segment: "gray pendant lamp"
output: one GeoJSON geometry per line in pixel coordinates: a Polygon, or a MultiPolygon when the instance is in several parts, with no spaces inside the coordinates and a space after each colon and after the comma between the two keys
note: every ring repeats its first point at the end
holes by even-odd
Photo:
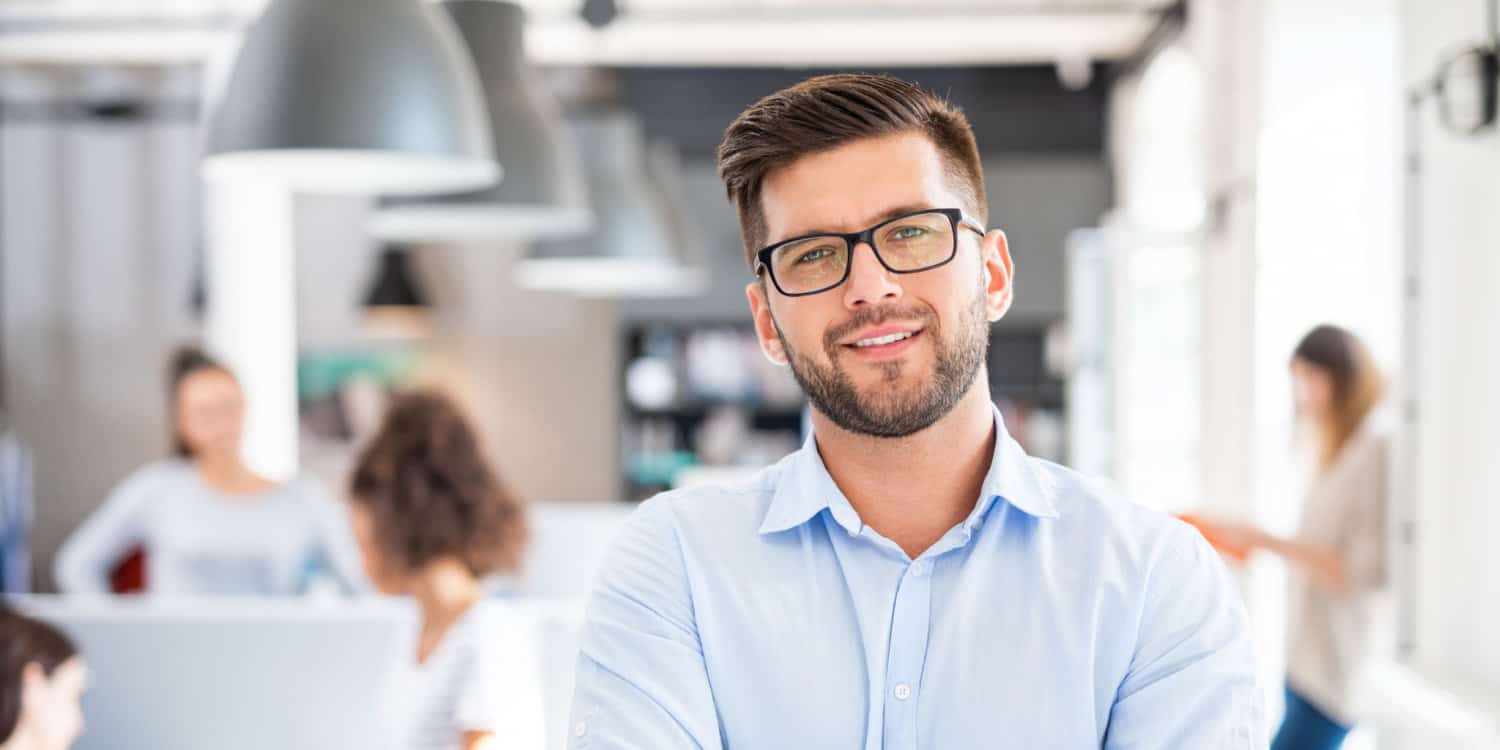
{"type": "Polygon", "coordinates": [[[640,122],[623,110],[583,114],[569,121],[582,153],[596,220],[595,230],[577,238],[537,241],[528,257],[516,264],[516,280],[522,287],[535,290],[563,292],[585,297],[604,298],[658,298],[693,296],[703,292],[707,283],[705,270],[688,264],[674,218],[681,204],[665,195],[649,169],[640,122]]]}
{"type": "Polygon", "coordinates": [[[209,178],[265,181],[307,191],[338,193],[422,194],[483,187],[499,178],[477,75],[450,18],[421,0],[271,0],[263,14],[250,27],[208,115],[204,172],[209,178]]]}
{"type": "Polygon", "coordinates": [[[527,65],[524,44],[525,15],[520,5],[493,0],[449,0],[438,5],[455,21],[478,72],[494,137],[493,151],[505,170],[505,179],[483,190],[440,195],[384,200],[372,219],[371,234],[386,241],[423,242],[491,240],[519,240],[576,235],[590,230],[593,222],[582,165],[557,101],[551,96],[536,71],[527,65]]]}

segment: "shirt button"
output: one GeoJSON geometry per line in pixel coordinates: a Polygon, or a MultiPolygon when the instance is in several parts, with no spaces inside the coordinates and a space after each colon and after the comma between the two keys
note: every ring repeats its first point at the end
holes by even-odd
{"type": "Polygon", "coordinates": [[[911,573],[916,576],[923,576],[927,571],[927,563],[919,559],[910,566],[911,573]]]}
{"type": "Polygon", "coordinates": [[[894,696],[899,700],[905,701],[910,698],[912,692],[910,686],[905,683],[899,683],[894,690],[894,696]]]}
{"type": "Polygon", "coordinates": [[[587,734],[588,728],[586,722],[580,721],[574,726],[574,733],[575,737],[582,738],[587,734]]]}

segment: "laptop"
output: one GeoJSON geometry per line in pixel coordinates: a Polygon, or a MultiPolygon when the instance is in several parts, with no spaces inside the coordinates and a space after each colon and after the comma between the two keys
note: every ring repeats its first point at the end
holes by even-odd
{"type": "Polygon", "coordinates": [[[52,623],[70,635],[83,654],[90,668],[90,687],[82,703],[87,729],[73,750],[338,750],[384,748],[379,705],[394,667],[410,655],[399,652],[412,641],[415,609],[389,600],[207,599],[178,600],[45,597],[20,597],[8,601],[19,610],[52,623]]]}

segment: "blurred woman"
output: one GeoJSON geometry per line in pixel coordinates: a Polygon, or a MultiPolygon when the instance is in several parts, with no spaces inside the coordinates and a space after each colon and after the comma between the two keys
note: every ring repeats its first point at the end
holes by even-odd
{"type": "Polygon", "coordinates": [[[82,732],[83,724],[80,699],[87,683],[87,669],[72,643],[60,632],[49,625],[23,616],[0,605],[0,750],[67,750],[82,732]]]}
{"type": "Polygon", "coordinates": [[[110,591],[111,573],[132,550],[142,550],[145,561],[145,590],[154,594],[186,595],[297,594],[318,572],[330,572],[348,588],[361,588],[357,553],[341,509],[313,479],[298,479],[279,484],[257,474],[243,462],[240,449],[245,407],[239,382],[227,368],[194,349],[184,349],[175,356],[170,369],[169,394],[174,456],[140,468],[116,487],[102,505],[72,534],[59,551],[55,571],[60,587],[69,593],[110,591]]]}
{"type": "Polygon", "coordinates": [[[1266,551],[1284,558],[1291,568],[1287,655],[1286,713],[1271,750],[1330,750],[1340,747],[1354,724],[1355,696],[1362,667],[1380,653],[1394,617],[1386,591],[1388,575],[1386,524],[1389,503],[1390,415],[1380,405],[1383,381],[1367,349],[1351,332],[1326,324],[1310,331],[1296,347],[1290,363],[1297,414],[1313,440],[1317,471],[1306,496],[1297,533],[1284,539],[1256,527],[1240,524],[1205,524],[1205,534],[1237,549],[1266,551]]]}
{"type": "Polygon", "coordinates": [[[385,714],[394,720],[398,748],[464,749],[495,748],[515,730],[505,712],[510,705],[501,682],[514,679],[500,659],[499,630],[480,605],[485,593],[480,579],[489,574],[515,571],[527,537],[522,504],[503,487],[482,455],[476,435],[459,410],[447,398],[426,392],[399,396],[392,403],[378,434],[365,448],[350,481],[351,516],[370,580],[384,593],[412,597],[421,611],[421,628],[385,714]]]}

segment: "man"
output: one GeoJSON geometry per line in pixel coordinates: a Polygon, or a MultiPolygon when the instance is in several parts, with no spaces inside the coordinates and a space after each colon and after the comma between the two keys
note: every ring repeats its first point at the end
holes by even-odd
{"type": "Polygon", "coordinates": [[[719,153],[719,170],[738,213],[754,278],[746,293],[764,355],[790,367],[811,400],[813,433],[803,448],[741,487],[677,491],[654,498],[638,509],[601,571],[588,611],[577,676],[570,740],[575,748],[1249,748],[1266,746],[1246,617],[1223,567],[1201,537],[1184,524],[1120,500],[1062,467],[1028,457],[1008,435],[991,399],[985,368],[988,326],[1011,305],[1014,275],[1004,233],[984,228],[986,202],[977,149],[967,121],[950,104],[915,86],[890,77],[843,75],[815,78],[759,101],[730,125],[719,153]]]}

